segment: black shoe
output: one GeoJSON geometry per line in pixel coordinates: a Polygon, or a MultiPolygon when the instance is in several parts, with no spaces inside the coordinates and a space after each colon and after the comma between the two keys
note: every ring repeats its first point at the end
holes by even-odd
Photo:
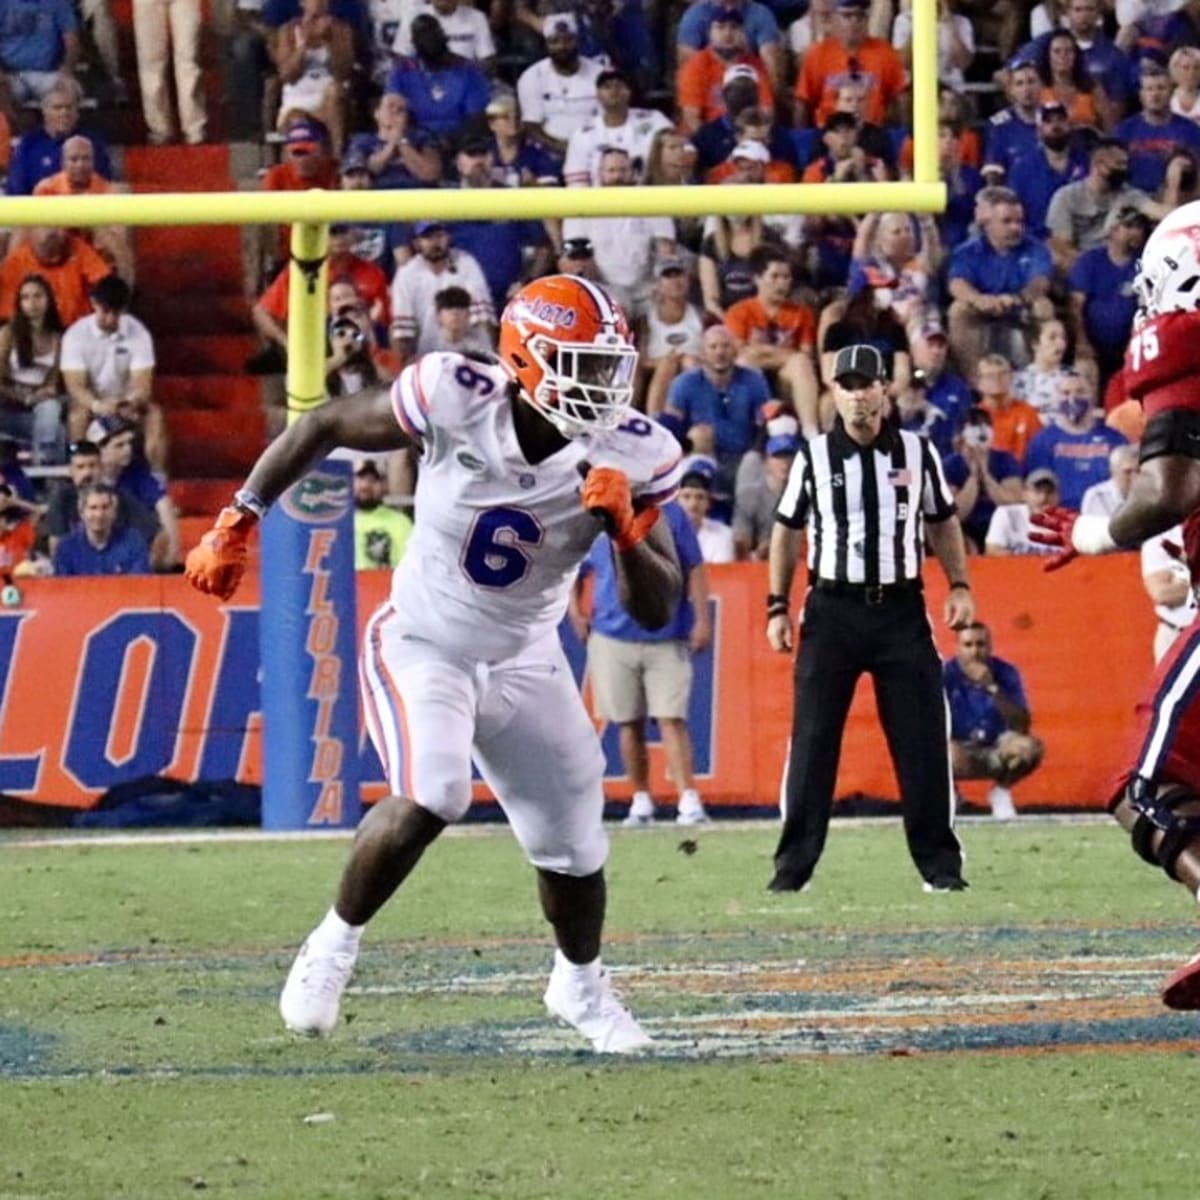
{"type": "Polygon", "coordinates": [[[775,893],[798,892],[805,890],[809,885],[810,877],[798,877],[783,871],[777,871],[768,885],[768,891],[775,893]]]}
{"type": "Polygon", "coordinates": [[[958,892],[967,890],[969,885],[962,877],[957,875],[941,874],[926,880],[923,885],[923,890],[927,893],[958,892]]]}

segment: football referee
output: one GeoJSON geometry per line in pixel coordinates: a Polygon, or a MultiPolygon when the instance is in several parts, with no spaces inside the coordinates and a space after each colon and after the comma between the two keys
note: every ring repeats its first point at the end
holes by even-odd
{"type": "Polygon", "coordinates": [[[806,534],[809,587],[800,624],[802,635],[795,666],[793,725],[784,792],[783,824],[770,891],[798,891],[808,882],[822,853],[830,819],[844,727],[857,681],[864,671],[873,677],[877,706],[900,785],[903,819],[910,853],[929,891],[962,891],[962,851],[953,829],[954,814],[942,669],[924,604],[921,573],[925,536],[950,581],[944,616],[951,628],[962,628],[974,619],[962,532],[936,450],[925,439],[885,421],[887,373],[881,353],[871,345],[861,344],[840,349],[835,360],[833,390],[837,414],[833,430],[804,444],[793,465],[778,508],[770,543],[767,637],[773,649],[785,653],[794,645],[789,600],[802,532],[806,534]]]}

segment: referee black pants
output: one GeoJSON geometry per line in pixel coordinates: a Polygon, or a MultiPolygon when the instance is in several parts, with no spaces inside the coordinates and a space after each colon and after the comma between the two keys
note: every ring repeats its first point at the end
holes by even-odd
{"type": "Polygon", "coordinates": [[[811,589],[804,608],[800,647],[796,660],[792,737],[785,784],[783,829],[775,857],[776,883],[796,889],[809,879],[823,851],[830,820],[844,728],[857,681],[864,671],[873,677],[877,707],[900,787],[904,827],[910,854],[925,880],[961,876],[962,850],[953,830],[953,803],[942,670],[920,590],[888,591],[879,603],[869,603],[866,594],[811,589]]]}

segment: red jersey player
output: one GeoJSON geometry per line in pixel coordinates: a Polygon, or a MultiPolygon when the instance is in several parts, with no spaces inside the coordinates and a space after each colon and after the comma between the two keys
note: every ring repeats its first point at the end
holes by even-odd
{"type": "MultiPolygon", "coordinates": [[[[1058,509],[1033,519],[1044,528],[1034,539],[1063,547],[1046,569],[1063,566],[1074,557],[1133,547],[1181,522],[1184,526],[1184,550],[1194,585],[1200,584],[1200,201],[1179,208],[1162,221],[1146,244],[1135,285],[1140,309],[1124,362],[1129,394],[1142,402],[1147,420],[1138,471],[1126,501],[1113,516],[1080,516],[1058,509]]],[[[1148,692],[1138,704],[1135,738],[1109,804],[1114,816],[1130,834],[1135,851],[1147,861],[1162,868],[1200,900],[1200,622],[1196,622],[1180,636],[1159,665],[1148,692]]],[[[1176,1009],[1200,1009],[1200,958],[1199,954],[1164,981],[1162,1002],[1176,1009]]]]}

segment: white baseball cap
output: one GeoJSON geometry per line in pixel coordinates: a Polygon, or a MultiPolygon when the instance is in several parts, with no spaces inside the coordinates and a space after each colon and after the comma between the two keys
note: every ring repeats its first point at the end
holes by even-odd
{"type": "Polygon", "coordinates": [[[761,142],[750,140],[744,140],[735,145],[730,155],[730,159],[743,158],[766,165],[771,161],[769,151],[761,142]]]}

